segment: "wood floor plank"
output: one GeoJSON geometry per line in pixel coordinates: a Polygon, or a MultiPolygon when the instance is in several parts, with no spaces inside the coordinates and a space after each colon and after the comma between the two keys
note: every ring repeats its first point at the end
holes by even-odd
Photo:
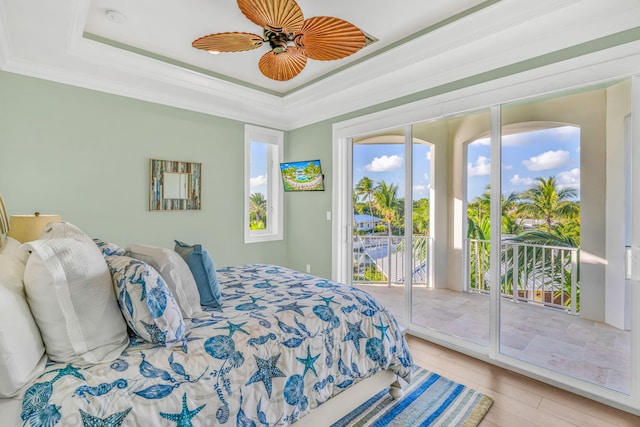
{"type": "MultiPolygon", "coordinates": [[[[477,390],[489,396],[491,396],[494,402],[490,412],[499,412],[501,419],[507,418],[512,421],[506,425],[521,425],[514,422],[524,418],[526,425],[550,427],[575,427],[579,425],[558,417],[554,414],[542,411],[538,406],[532,406],[515,398],[508,394],[503,394],[496,391],[480,386],[477,390]]],[[[492,415],[489,420],[493,419],[492,415]]]]}
{"type": "Polygon", "coordinates": [[[475,388],[474,384],[485,387],[494,391],[508,395],[525,403],[536,408],[540,403],[542,399],[542,394],[524,387],[515,380],[507,381],[504,380],[513,374],[505,370],[486,363],[479,364],[477,359],[462,355],[459,357],[451,357],[452,351],[448,349],[449,353],[440,358],[435,360],[431,357],[425,357],[413,354],[417,364],[424,367],[427,365],[433,366],[433,370],[454,380],[470,387],[475,388]]]}
{"type": "MultiPolygon", "coordinates": [[[[584,411],[586,408],[577,409],[563,404],[546,397],[541,404],[540,410],[550,413],[559,418],[567,420],[576,420],[580,426],[589,427],[600,427],[629,426],[638,427],[640,424],[640,418],[636,417],[631,414],[625,415],[611,419],[610,415],[606,409],[601,407],[606,406],[593,401],[591,406],[597,408],[597,410],[584,411]]],[[[614,411],[619,411],[614,408],[610,408],[614,411]]]]}

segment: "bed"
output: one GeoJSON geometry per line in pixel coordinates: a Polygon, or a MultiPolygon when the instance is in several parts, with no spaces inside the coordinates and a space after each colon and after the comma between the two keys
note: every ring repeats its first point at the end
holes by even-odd
{"type": "Polygon", "coordinates": [[[48,363],[44,370],[23,387],[15,398],[0,400],[0,415],[4,425],[50,426],[219,425],[261,426],[316,425],[338,417],[340,413],[378,391],[380,387],[399,378],[409,380],[412,360],[401,330],[393,317],[380,302],[362,290],[279,266],[263,264],[249,264],[218,269],[216,273],[221,297],[219,306],[205,307],[190,318],[183,318],[183,340],[150,342],[130,332],[129,343],[113,360],[98,364],[48,363]],[[345,398],[330,400],[339,394],[345,398]]]}

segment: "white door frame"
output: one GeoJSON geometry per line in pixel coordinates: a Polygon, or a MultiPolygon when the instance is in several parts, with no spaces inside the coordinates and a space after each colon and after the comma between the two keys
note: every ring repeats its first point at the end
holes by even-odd
{"type": "MultiPolygon", "coordinates": [[[[558,92],[631,77],[639,71],[637,65],[640,61],[640,54],[610,62],[595,62],[589,66],[563,63],[550,66],[536,72],[527,72],[475,86],[463,88],[440,95],[333,124],[333,189],[332,198],[334,217],[332,228],[332,279],[351,284],[352,258],[351,250],[352,202],[352,138],[390,129],[395,129],[428,120],[434,120],[537,96],[544,93],[558,92]]],[[[442,339],[442,335],[419,329],[419,325],[408,324],[409,329],[417,328],[416,334],[453,347],[458,350],[551,384],[573,391],[596,400],[640,414],[640,398],[638,386],[640,343],[638,336],[640,329],[640,313],[637,309],[633,311],[632,326],[632,374],[631,395],[626,395],[577,379],[555,375],[549,371],[500,354],[498,340],[494,337],[489,349],[481,349],[469,343],[457,341],[452,344],[442,339]]],[[[633,225],[633,274],[632,299],[634,307],[640,307],[640,226],[636,220],[633,225]]],[[[632,135],[634,147],[640,147],[640,93],[640,77],[634,76],[633,81],[633,112],[632,135]]],[[[633,211],[640,212],[640,174],[634,174],[632,179],[634,192],[633,211]]],[[[496,304],[492,304],[491,311],[492,332],[497,338],[499,309],[496,304]]],[[[633,152],[634,165],[640,165],[640,149],[633,152]]],[[[407,296],[405,303],[410,306],[411,295],[407,296]]]]}

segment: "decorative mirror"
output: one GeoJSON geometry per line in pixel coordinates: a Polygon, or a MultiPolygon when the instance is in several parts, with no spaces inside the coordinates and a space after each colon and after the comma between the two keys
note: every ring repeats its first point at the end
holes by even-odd
{"type": "Polygon", "coordinates": [[[150,210],[201,210],[201,163],[197,163],[151,159],[150,164],[150,210]]]}

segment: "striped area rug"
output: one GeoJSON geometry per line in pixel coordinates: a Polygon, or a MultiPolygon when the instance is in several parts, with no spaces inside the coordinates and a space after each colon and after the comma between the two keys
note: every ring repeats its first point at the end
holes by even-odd
{"type": "Polygon", "coordinates": [[[400,427],[419,426],[440,426],[444,427],[457,426],[471,427],[478,425],[489,409],[493,402],[490,397],[439,375],[428,371],[415,365],[411,383],[403,387],[404,394],[402,398],[394,401],[390,396],[387,389],[383,390],[361,405],[349,414],[331,426],[333,427],[396,426],[400,427]]]}

